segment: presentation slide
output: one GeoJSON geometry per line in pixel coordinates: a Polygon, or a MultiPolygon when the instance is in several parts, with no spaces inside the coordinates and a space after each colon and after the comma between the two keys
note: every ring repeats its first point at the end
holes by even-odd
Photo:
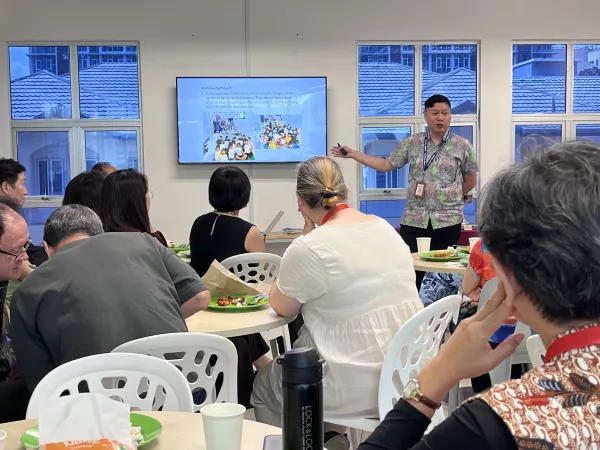
{"type": "Polygon", "coordinates": [[[178,159],[181,164],[214,163],[267,163],[300,162],[314,156],[326,156],[326,77],[279,78],[177,78],[178,136],[179,140],[178,159]]]}

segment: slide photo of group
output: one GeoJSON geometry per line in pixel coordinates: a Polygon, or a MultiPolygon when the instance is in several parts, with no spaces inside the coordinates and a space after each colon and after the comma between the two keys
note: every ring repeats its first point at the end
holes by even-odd
{"type": "Polygon", "coordinates": [[[301,130],[302,119],[302,115],[260,115],[256,117],[259,121],[258,132],[262,149],[289,149],[287,148],[297,149],[301,147],[301,138],[300,134],[301,130]]]}
{"type": "Polygon", "coordinates": [[[255,161],[254,144],[252,137],[252,128],[253,118],[248,116],[243,112],[235,113],[220,113],[210,114],[210,119],[212,127],[212,134],[206,142],[209,151],[206,154],[208,160],[214,155],[214,161],[219,162],[242,161],[255,161]],[[209,149],[213,149],[212,153],[209,149]]]}

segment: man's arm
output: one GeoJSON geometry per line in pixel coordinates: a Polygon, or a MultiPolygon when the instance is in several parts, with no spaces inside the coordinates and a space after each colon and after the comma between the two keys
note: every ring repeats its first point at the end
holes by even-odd
{"type": "Polygon", "coordinates": [[[154,240],[161,256],[165,267],[175,287],[184,317],[186,318],[194,314],[207,308],[210,300],[210,294],[196,271],[183,261],[179,257],[176,253],[160,244],[158,241],[154,240]]]}
{"type": "Polygon", "coordinates": [[[463,174],[463,181],[462,185],[463,195],[467,195],[476,185],[477,181],[477,174],[475,173],[471,173],[467,174],[463,174]]]}
{"type": "Polygon", "coordinates": [[[208,290],[204,290],[188,300],[180,306],[185,319],[203,310],[207,309],[209,303],[211,298],[210,292],[208,290]]]}
{"type": "Polygon", "coordinates": [[[408,149],[410,142],[409,137],[400,142],[387,159],[376,156],[369,155],[346,146],[337,147],[331,148],[331,153],[336,157],[348,159],[353,159],[363,165],[381,172],[388,172],[394,169],[402,167],[408,163],[408,149]],[[343,149],[346,154],[341,153],[343,149]]]}
{"type": "Polygon", "coordinates": [[[15,293],[11,302],[11,343],[18,363],[18,367],[20,375],[25,381],[30,392],[32,392],[40,381],[50,372],[56,367],[52,356],[49,350],[44,343],[42,338],[31,325],[35,324],[35,312],[26,310],[27,300],[24,296],[19,295],[22,291],[17,290],[15,293]]]}
{"type": "Polygon", "coordinates": [[[391,172],[394,168],[389,159],[376,156],[368,155],[359,151],[355,151],[351,154],[351,158],[360,163],[368,167],[376,170],[380,172],[391,172]]]}

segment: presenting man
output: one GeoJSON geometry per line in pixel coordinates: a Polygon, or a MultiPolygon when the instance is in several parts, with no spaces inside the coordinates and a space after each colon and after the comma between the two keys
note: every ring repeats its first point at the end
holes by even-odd
{"type": "Polygon", "coordinates": [[[441,95],[434,95],[425,101],[425,111],[424,115],[428,128],[428,132],[415,134],[401,141],[387,159],[369,155],[344,146],[332,148],[331,152],[336,157],[353,159],[366,166],[381,172],[388,172],[409,164],[409,182],[406,205],[401,220],[401,235],[413,253],[417,252],[417,237],[431,237],[431,250],[441,250],[457,243],[460,236],[465,195],[475,187],[477,174],[476,154],[469,141],[449,131],[451,119],[451,105],[449,99],[441,95]]]}
{"type": "Polygon", "coordinates": [[[44,227],[44,243],[50,259],[23,281],[15,293],[11,305],[11,338],[21,375],[31,392],[43,377],[57,366],[82,357],[109,352],[125,342],[152,335],[188,331],[184,319],[206,308],[210,300],[210,295],[196,272],[173,252],[145,233],[103,233],[102,222],[92,210],[82,205],[68,205],[59,208],[50,215],[44,227]]]}

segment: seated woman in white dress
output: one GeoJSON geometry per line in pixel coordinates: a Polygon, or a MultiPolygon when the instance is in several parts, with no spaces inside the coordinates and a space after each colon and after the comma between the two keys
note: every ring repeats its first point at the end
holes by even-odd
{"type": "MultiPolygon", "coordinates": [[[[377,417],[379,377],[386,353],[393,338],[404,322],[423,308],[416,289],[415,274],[409,249],[394,228],[383,219],[357,211],[346,204],[347,189],[339,165],[329,158],[314,157],[299,166],[297,181],[297,197],[299,210],[305,218],[304,234],[292,243],[284,254],[279,277],[270,292],[270,305],[280,316],[293,317],[302,313],[305,324],[294,347],[315,347],[326,362],[324,385],[324,416],[349,417],[377,417]]],[[[270,363],[257,374],[251,400],[258,421],[280,426],[282,401],[281,365],[270,363]]]]}

